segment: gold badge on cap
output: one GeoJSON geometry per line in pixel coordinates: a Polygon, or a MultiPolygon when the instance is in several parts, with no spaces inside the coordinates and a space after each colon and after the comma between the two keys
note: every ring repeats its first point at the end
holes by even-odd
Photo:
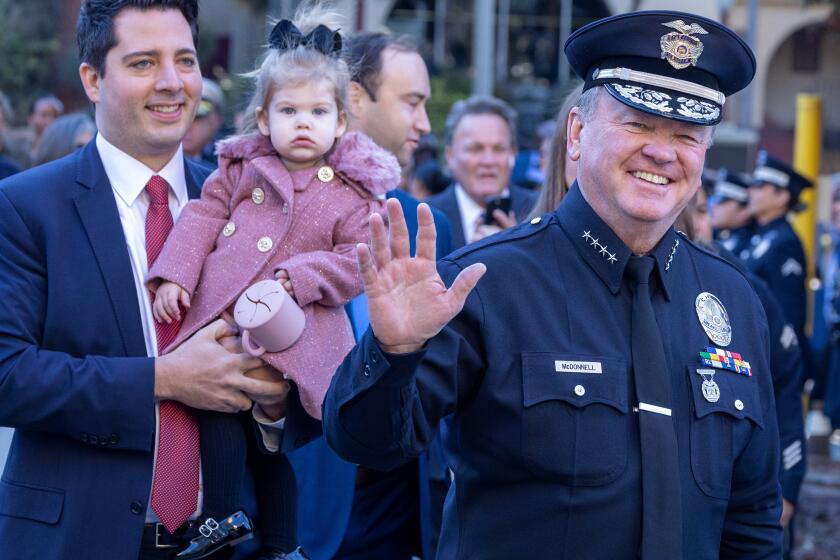
{"type": "Polygon", "coordinates": [[[697,297],[695,302],[696,312],[699,320],[706,334],[715,344],[725,347],[731,342],[732,334],[732,330],[727,311],[720,300],[715,296],[708,292],[702,292],[697,297]]]}
{"type": "Polygon", "coordinates": [[[317,173],[318,179],[322,182],[326,183],[331,181],[334,177],[334,172],[332,168],[328,166],[323,166],[319,168],[317,173]]]}
{"type": "Polygon", "coordinates": [[[677,31],[665,34],[660,38],[661,57],[667,60],[675,69],[684,69],[690,65],[695,66],[704,48],[702,41],[693,34],[708,34],[708,32],[699,25],[695,23],[688,25],[681,20],[661,24],[677,31]]]}

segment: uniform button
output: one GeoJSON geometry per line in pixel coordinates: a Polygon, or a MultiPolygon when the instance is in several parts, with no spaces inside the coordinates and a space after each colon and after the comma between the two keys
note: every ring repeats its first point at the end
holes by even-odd
{"type": "Polygon", "coordinates": [[[252,190],[251,197],[252,201],[256,204],[262,204],[265,199],[265,193],[262,188],[257,187],[252,190]]]}
{"type": "Polygon", "coordinates": [[[334,172],[332,168],[328,166],[322,166],[317,173],[318,178],[321,182],[326,183],[330,182],[334,177],[334,172]]]}
{"type": "Polygon", "coordinates": [[[229,237],[235,232],[236,228],[235,224],[232,221],[227,223],[224,227],[222,232],[225,237],[229,237]]]}
{"type": "Polygon", "coordinates": [[[138,515],[142,514],[144,509],[143,506],[140,502],[135,501],[130,504],[130,510],[132,514],[138,515]]]}
{"type": "Polygon", "coordinates": [[[744,409],[744,405],[742,401],[740,400],[735,400],[734,405],[736,409],[740,411],[744,409]]]}
{"type": "Polygon", "coordinates": [[[583,396],[585,393],[585,388],[581,385],[576,385],[574,389],[575,394],[578,396],[583,396]]]}
{"type": "Polygon", "coordinates": [[[534,217],[530,222],[530,224],[535,225],[539,224],[541,221],[541,217],[534,217]]]}
{"type": "Polygon", "coordinates": [[[369,377],[371,372],[371,369],[369,364],[366,364],[364,368],[364,369],[363,373],[365,377],[369,377]]]}
{"type": "Polygon", "coordinates": [[[259,239],[257,245],[258,250],[263,253],[267,252],[271,250],[273,246],[273,240],[269,237],[266,236],[259,239]]]}

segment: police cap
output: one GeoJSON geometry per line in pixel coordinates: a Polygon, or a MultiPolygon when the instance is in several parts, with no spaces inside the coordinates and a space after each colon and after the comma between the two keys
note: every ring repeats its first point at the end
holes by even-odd
{"type": "Polygon", "coordinates": [[[718,172],[718,176],[714,188],[714,196],[718,201],[729,200],[734,200],[741,204],[746,205],[748,201],[748,194],[749,180],[741,174],[722,167],[718,172]]]}
{"type": "Polygon", "coordinates": [[[752,175],[752,185],[762,185],[768,183],[780,188],[790,190],[790,206],[794,207],[798,204],[799,195],[803,189],[812,186],[812,182],[797,172],[791,167],[780,160],[772,156],[765,150],[760,150],[757,156],[756,167],[752,175]]]}
{"type": "Polygon", "coordinates": [[[628,106],[655,115],[702,125],[714,125],[721,121],[721,111],[727,97],[746,87],[753,78],[756,68],[755,58],[747,44],[730,29],[708,18],[675,11],[643,11],[621,14],[593,22],[575,31],[566,42],[564,50],[572,68],[584,81],[584,90],[603,84],[611,96],[628,106]]]}

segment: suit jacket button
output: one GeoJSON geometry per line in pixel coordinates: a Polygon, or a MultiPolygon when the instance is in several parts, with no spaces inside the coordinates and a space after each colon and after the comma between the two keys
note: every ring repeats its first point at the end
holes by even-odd
{"type": "Polygon", "coordinates": [[[363,372],[364,376],[369,377],[371,372],[371,369],[369,364],[366,364],[363,372]]]}
{"type": "Polygon", "coordinates": [[[138,515],[142,514],[144,510],[142,503],[135,501],[130,504],[130,510],[132,514],[138,515]]]}
{"type": "Polygon", "coordinates": [[[117,445],[119,441],[118,437],[115,435],[111,435],[111,436],[108,442],[111,445],[117,445]]]}
{"type": "Polygon", "coordinates": [[[97,436],[92,434],[90,434],[88,439],[91,444],[97,444],[98,442],[99,441],[97,436]]]}

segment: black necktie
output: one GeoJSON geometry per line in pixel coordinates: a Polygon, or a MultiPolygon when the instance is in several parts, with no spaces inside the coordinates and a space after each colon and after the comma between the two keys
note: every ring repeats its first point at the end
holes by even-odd
{"type": "Polygon", "coordinates": [[[681,489],[676,437],[671,413],[670,376],[666,362],[660,332],[656,322],[650,296],[649,281],[655,262],[652,257],[633,257],[628,262],[625,270],[634,291],[631,328],[632,358],[640,427],[643,505],[643,526],[641,556],[642,560],[677,560],[683,558],[682,551],[681,489]]]}

